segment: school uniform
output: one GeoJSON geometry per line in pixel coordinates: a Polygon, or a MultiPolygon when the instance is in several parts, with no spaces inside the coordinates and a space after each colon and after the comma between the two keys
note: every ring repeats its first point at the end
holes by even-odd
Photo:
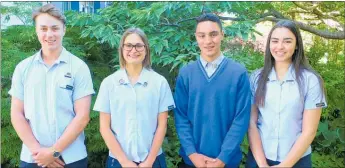
{"type": "MultiPolygon", "coordinates": [[[[300,95],[299,87],[298,86],[295,75],[295,70],[292,64],[291,64],[285,76],[282,81],[278,81],[274,67],[272,69],[267,80],[266,89],[267,88],[264,107],[258,106],[258,120],[257,124],[266,158],[271,161],[282,162],[285,158],[302,132],[303,116],[304,110],[315,109],[321,107],[323,108],[327,106],[324,93],[320,87],[320,82],[315,74],[306,70],[302,70],[302,83],[305,85],[302,89],[304,95],[300,95]]],[[[250,77],[252,93],[252,105],[255,101],[254,97],[257,87],[258,78],[261,71],[261,69],[254,72],[250,77]]],[[[311,166],[311,161],[310,157],[311,151],[311,145],[303,155],[301,160],[303,160],[310,163],[304,163],[302,164],[311,166]]],[[[248,157],[247,166],[251,167],[256,164],[252,157],[248,157]]]]}
{"type": "Polygon", "coordinates": [[[174,111],[176,130],[181,146],[179,153],[183,160],[179,167],[194,167],[194,165],[188,156],[194,153],[199,153],[212,158],[219,158],[225,165],[225,167],[239,167],[242,157],[240,146],[247,131],[249,125],[250,107],[250,98],[251,98],[249,81],[246,69],[241,65],[228,58],[221,55],[209,64],[201,58],[181,68],[176,83],[175,96],[176,108],[174,111]]]}
{"type": "MultiPolygon", "coordinates": [[[[130,83],[125,69],[121,69],[104,79],[102,83],[93,109],[100,112],[109,113],[111,116],[111,128],[117,140],[128,159],[139,164],[146,159],[150,151],[155,133],[158,125],[158,117],[159,113],[174,109],[175,106],[169,85],[166,79],[162,76],[150,69],[143,68],[140,74],[138,81],[133,85],[130,83]]],[[[118,167],[117,161],[115,155],[109,151],[109,161],[114,163],[108,167],[118,167]]],[[[165,160],[158,156],[161,167],[166,167],[165,160]]],[[[157,156],[163,155],[162,149],[160,149],[157,156]]]]}
{"type": "MultiPolygon", "coordinates": [[[[62,135],[75,116],[74,106],[74,102],[79,99],[89,95],[94,94],[93,86],[89,68],[83,61],[63,48],[59,58],[50,66],[45,64],[42,58],[40,51],[20,62],[16,67],[13,75],[11,88],[9,94],[23,101],[24,103],[24,114],[32,130],[34,136],[42,147],[52,147],[62,135]]],[[[84,160],[87,166],[87,151],[84,143],[85,137],[83,131],[65,150],[60,152],[63,159],[67,166],[78,161],[84,160]]],[[[30,151],[27,146],[23,143],[20,158],[22,165],[34,166],[35,164],[30,151]]]]}

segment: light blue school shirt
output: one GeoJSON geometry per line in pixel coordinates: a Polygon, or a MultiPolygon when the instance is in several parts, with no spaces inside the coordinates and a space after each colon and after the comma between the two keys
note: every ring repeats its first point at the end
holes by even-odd
{"type": "MultiPolygon", "coordinates": [[[[52,147],[62,135],[75,116],[73,102],[88,95],[94,94],[93,86],[89,68],[83,61],[63,48],[59,57],[51,67],[47,66],[44,62],[41,56],[41,51],[32,56],[27,58],[19,63],[16,67],[13,75],[11,88],[9,94],[23,101],[24,103],[24,110],[25,116],[32,130],[33,134],[42,147],[52,147]]],[[[82,132],[61,154],[66,164],[72,163],[87,157],[87,153],[84,141],[85,137],[82,132]]],[[[21,160],[30,163],[34,163],[31,152],[25,144],[23,143],[20,158],[21,160]]]]}
{"type": "Polygon", "coordinates": [[[205,60],[200,56],[200,60],[209,78],[210,77],[214,74],[214,73],[220,64],[223,60],[224,59],[224,55],[222,53],[220,56],[211,62],[208,62],[205,60]]]}
{"type": "MultiPolygon", "coordinates": [[[[111,115],[111,128],[117,140],[128,159],[137,162],[141,162],[145,160],[150,151],[157,126],[159,113],[174,109],[175,106],[171,91],[167,81],[164,77],[153,71],[143,68],[136,84],[132,86],[124,69],[121,69],[104,79],[102,83],[93,109],[96,111],[108,113],[111,115]]],[[[114,158],[116,157],[109,150],[109,155],[114,158]]],[[[162,153],[162,149],[160,149],[158,155],[162,153]]]]}
{"type": "MultiPolygon", "coordinates": [[[[267,92],[266,90],[265,107],[258,107],[258,119],[257,124],[266,158],[275,161],[283,161],[302,132],[302,126],[304,109],[305,110],[313,109],[327,106],[324,94],[320,86],[317,76],[310,71],[304,70],[302,72],[304,87],[304,91],[303,100],[301,100],[295,75],[294,67],[291,64],[282,82],[277,79],[274,67],[270,72],[266,86],[267,92]]],[[[252,105],[255,101],[254,97],[257,87],[259,74],[262,69],[253,72],[250,78],[252,93],[252,105]]],[[[303,155],[305,156],[311,153],[311,145],[303,155]]]]}

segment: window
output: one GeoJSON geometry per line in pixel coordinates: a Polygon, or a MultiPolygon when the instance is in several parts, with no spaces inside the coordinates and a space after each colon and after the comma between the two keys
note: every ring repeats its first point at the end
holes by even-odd
{"type": "Polygon", "coordinates": [[[94,2],[80,2],[82,10],[82,12],[89,13],[94,13],[94,2]]]}
{"type": "Polygon", "coordinates": [[[61,2],[63,3],[62,6],[62,11],[72,10],[71,9],[71,2],[61,2]]]}
{"type": "Polygon", "coordinates": [[[112,2],[106,1],[105,3],[104,1],[104,6],[107,7],[112,5],[114,3],[112,2]]]}

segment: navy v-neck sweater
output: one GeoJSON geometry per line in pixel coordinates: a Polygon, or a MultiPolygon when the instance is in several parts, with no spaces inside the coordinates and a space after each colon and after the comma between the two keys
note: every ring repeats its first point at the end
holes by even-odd
{"type": "Polygon", "coordinates": [[[212,76],[208,77],[199,59],[181,68],[176,83],[175,95],[174,96],[176,107],[174,111],[176,128],[181,145],[180,154],[186,164],[193,165],[188,156],[193,153],[199,153],[214,158],[218,158],[226,164],[226,167],[238,167],[242,157],[240,145],[248,129],[251,105],[251,96],[249,80],[246,69],[241,65],[228,58],[225,58],[212,76]]]}

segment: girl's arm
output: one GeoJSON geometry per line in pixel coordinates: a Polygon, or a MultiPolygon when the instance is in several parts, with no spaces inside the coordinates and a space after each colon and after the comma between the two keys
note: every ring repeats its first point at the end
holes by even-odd
{"type": "Polygon", "coordinates": [[[253,104],[251,108],[250,121],[248,132],[248,137],[250,148],[257,163],[259,167],[269,167],[268,163],[267,163],[263,148],[262,143],[259,132],[257,127],[258,115],[258,110],[257,106],[253,104]]]}
{"type": "Polygon", "coordinates": [[[291,167],[301,158],[308,148],[312,142],[317,132],[317,131],[322,109],[320,108],[315,108],[317,109],[304,110],[303,116],[302,131],[301,135],[300,136],[297,140],[288,154],[285,160],[283,161],[278,165],[275,167],[291,167]]]}
{"type": "Polygon", "coordinates": [[[158,153],[163,143],[164,138],[166,133],[167,125],[168,112],[167,111],[159,113],[158,118],[158,124],[157,129],[155,133],[152,145],[148,156],[144,162],[144,164],[146,163],[147,165],[138,165],[141,166],[148,167],[146,166],[152,167],[152,165],[156,159],[158,153]]]}
{"type": "Polygon", "coordinates": [[[100,132],[107,146],[110,151],[116,158],[118,160],[122,167],[137,167],[137,165],[126,157],[126,155],[123,151],[119,143],[111,130],[110,126],[111,122],[111,115],[108,113],[100,112],[100,132]]]}

